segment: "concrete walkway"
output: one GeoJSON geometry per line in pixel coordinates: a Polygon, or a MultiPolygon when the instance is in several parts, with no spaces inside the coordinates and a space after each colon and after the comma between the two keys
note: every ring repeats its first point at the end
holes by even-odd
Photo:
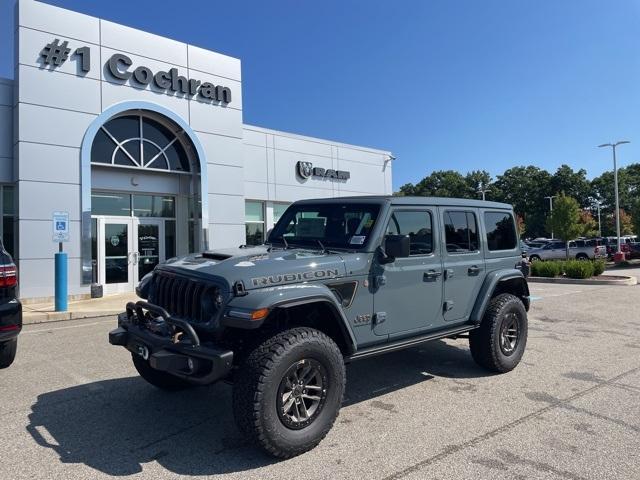
{"type": "Polygon", "coordinates": [[[23,305],[23,324],[32,324],[55,321],[78,319],[115,315],[124,311],[126,303],[130,301],[134,301],[138,299],[134,292],[123,294],[109,295],[102,298],[73,301],[68,302],[68,311],[64,312],[56,312],[54,304],[52,303],[31,304],[23,305]]]}

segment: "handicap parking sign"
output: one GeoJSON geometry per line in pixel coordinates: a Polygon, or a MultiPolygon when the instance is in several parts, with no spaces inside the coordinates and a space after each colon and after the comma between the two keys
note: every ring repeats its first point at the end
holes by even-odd
{"type": "Polygon", "coordinates": [[[69,242],[69,216],[68,212],[54,212],[52,216],[53,224],[53,242],[69,242]]]}

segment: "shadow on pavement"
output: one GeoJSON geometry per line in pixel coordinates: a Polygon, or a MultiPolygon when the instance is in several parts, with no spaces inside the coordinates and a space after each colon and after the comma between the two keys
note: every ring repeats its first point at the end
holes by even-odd
{"type": "MultiPolygon", "coordinates": [[[[30,415],[27,430],[38,444],[55,451],[63,463],[82,463],[109,475],[122,476],[141,472],[143,463],[156,461],[166,469],[180,475],[210,475],[249,470],[277,462],[248,443],[235,428],[231,410],[231,387],[225,383],[173,393],[157,390],[137,376],[95,382],[39,395],[30,415]]],[[[458,347],[439,341],[424,346],[353,363],[347,367],[348,378],[344,406],[352,405],[429,380],[435,375],[469,378],[487,375],[484,371],[474,365],[465,344],[458,347]]]]}

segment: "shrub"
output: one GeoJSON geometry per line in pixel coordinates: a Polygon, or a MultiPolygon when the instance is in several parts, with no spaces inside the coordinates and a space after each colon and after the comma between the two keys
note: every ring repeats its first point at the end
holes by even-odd
{"type": "Polygon", "coordinates": [[[552,261],[536,261],[531,264],[531,276],[548,277],[555,277],[561,274],[561,267],[560,262],[552,261]]]}
{"type": "Polygon", "coordinates": [[[565,273],[568,278],[580,279],[584,279],[589,278],[594,275],[594,263],[589,261],[572,260],[565,263],[565,273]]]}
{"type": "Polygon", "coordinates": [[[603,259],[598,259],[593,262],[594,271],[593,276],[598,276],[602,274],[604,272],[606,263],[603,259]]]}

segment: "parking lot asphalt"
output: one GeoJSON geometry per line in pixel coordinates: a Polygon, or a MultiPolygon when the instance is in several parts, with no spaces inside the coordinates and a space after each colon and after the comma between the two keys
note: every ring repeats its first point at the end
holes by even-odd
{"type": "Polygon", "coordinates": [[[523,361],[515,371],[502,375],[490,375],[472,362],[466,339],[440,341],[349,365],[345,402],[333,430],[315,450],[293,459],[278,462],[247,443],[233,425],[230,406],[230,385],[222,384],[171,394],[154,389],[138,377],[125,350],[107,345],[107,331],[114,327],[114,317],[27,326],[21,335],[17,363],[0,373],[0,479],[92,479],[119,475],[158,479],[198,476],[245,479],[526,479],[639,479],[640,471],[640,286],[586,286],[531,284],[533,300],[529,320],[529,341],[523,361]]]}

